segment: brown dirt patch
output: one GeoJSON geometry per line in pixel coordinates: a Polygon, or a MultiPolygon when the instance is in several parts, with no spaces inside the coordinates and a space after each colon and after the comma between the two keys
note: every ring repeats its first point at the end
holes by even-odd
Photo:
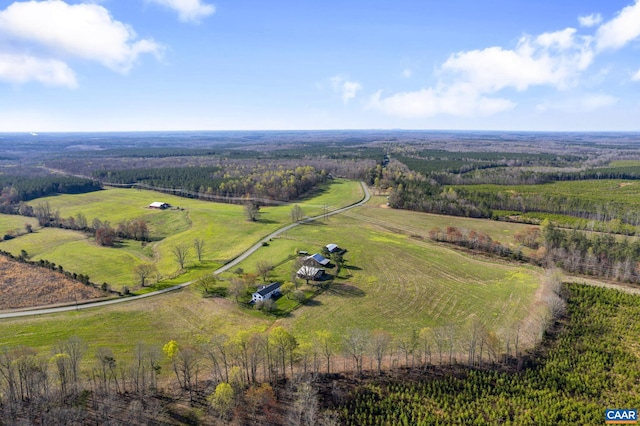
{"type": "Polygon", "coordinates": [[[26,264],[0,256],[0,309],[13,309],[64,303],[72,303],[106,296],[103,292],[97,289],[68,278],[61,274],[42,267],[26,264]]]}

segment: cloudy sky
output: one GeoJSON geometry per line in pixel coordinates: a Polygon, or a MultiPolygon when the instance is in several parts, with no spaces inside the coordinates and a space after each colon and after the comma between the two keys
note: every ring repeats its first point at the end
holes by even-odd
{"type": "Polygon", "coordinates": [[[30,131],[211,130],[236,129],[376,129],[603,130],[640,130],[640,0],[462,0],[326,1],[237,0],[88,0],[0,1],[0,132],[30,131]]]}

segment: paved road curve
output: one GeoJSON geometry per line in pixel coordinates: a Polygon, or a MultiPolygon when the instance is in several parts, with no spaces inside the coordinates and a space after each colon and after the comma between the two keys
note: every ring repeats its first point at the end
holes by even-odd
{"type": "MultiPolygon", "coordinates": [[[[195,282],[191,281],[179,285],[137,296],[109,300],[105,301],[66,306],[51,308],[47,308],[0,313],[0,319],[20,317],[63,312],[92,308],[133,301],[155,296],[169,292],[181,289],[195,282]]],[[[361,182],[364,195],[363,199],[358,202],[348,206],[328,212],[326,215],[321,215],[305,219],[295,223],[290,224],[273,232],[261,240],[232,261],[213,272],[215,274],[219,274],[226,271],[240,263],[264,245],[263,243],[299,225],[311,222],[329,216],[339,214],[355,207],[361,206],[368,202],[371,196],[365,183],[361,182]]]]}

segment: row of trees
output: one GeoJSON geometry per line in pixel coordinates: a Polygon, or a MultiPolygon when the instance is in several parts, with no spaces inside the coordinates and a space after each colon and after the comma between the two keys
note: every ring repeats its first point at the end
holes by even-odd
{"type": "MultiPolygon", "coordinates": [[[[511,357],[520,355],[522,341],[531,341],[530,330],[522,323],[503,333],[494,333],[482,322],[473,319],[461,328],[452,325],[414,330],[403,336],[395,337],[385,330],[349,329],[342,335],[325,330],[318,331],[308,336],[296,336],[280,326],[273,327],[267,332],[259,328],[241,330],[234,334],[215,333],[208,339],[199,338],[188,344],[171,340],[161,347],[137,344],[130,360],[120,360],[109,348],[101,347],[93,351],[93,359],[87,359],[88,345],[76,337],[54,344],[50,353],[40,353],[27,347],[5,348],[0,354],[0,406],[4,415],[16,419],[26,415],[37,421],[45,413],[37,411],[43,407],[70,408],[81,395],[89,393],[95,398],[130,395],[139,397],[160,392],[159,385],[170,379],[163,371],[173,377],[173,383],[195,407],[206,395],[211,408],[224,420],[239,406],[252,407],[248,415],[256,417],[265,408],[260,405],[284,396],[280,385],[287,381],[294,383],[295,392],[304,391],[305,397],[313,413],[318,413],[318,402],[311,388],[304,389],[306,380],[340,371],[352,371],[361,376],[367,370],[381,374],[383,370],[403,366],[422,371],[435,364],[448,365],[463,362],[470,366],[501,362],[511,363],[511,357]]],[[[294,404],[292,410],[301,420],[307,414],[294,404]]]]}
{"type": "Polygon", "coordinates": [[[627,238],[617,239],[613,236],[608,234],[589,234],[575,230],[570,231],[557,228],[548,221],[544,221],[541,227],[542,234],[544,241],[544,249],[540,254],[541,259],[550,265],[556,265],[567,271],[590,275],[602,276],[607,278],[630,282],[640,282],[640,241],[631,241],[627,238]]]}
{"type": "Polygon", "coordinates": [[[53,210],[48,201],[37,203],[32,209],[29,205],[29,211],[22,211],[22,214],[35,216],[40,226],[47,227],[54,227],[82,231],[94,235],[97,244],[104,246],[113,246],[118,239],[131,239],[141,241],[150,241],[150,232],[147,224],[144,220],[138,219],[126,221],[122,221],[114,228],[109,221],[103,221],[98,218],[94,218],[90,225],[86,217],[83,213],[78,213],[74,216],[66,218],[62,218],[58,210],[53,210]]]}

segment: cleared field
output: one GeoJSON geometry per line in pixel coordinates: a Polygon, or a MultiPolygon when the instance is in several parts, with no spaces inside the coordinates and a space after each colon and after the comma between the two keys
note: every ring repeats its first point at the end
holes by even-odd
{"type": "MultiPolygon", "coordinates": [[[[289,317],[278,321],[299,334],[308,334],[316,330],[327,329],[339,334],[350,328],[385,329],[397,335],[405,335],[413,329],[452,324],[461,328],[472,317],[478,318],[495,330],[506,329],[536,309],[534,305],[535,295],[542,279],[539,269],[468,256],[440,245],[407,236],[390,232],[378,225],[352,217],[337,216],[332,218],[325,224],[308,225],[290,230],[281,238],[275,240],[240,265],[246,271],[254,272],[257,261],[266,260],[278,265],[271,275],[271,280],[288,280],[295,261],[281,262],[297,250],[317,251],[330,241],[348,250],[345,256],[347,264],[329,290],[316,297],[311,305],[300,308],[289,317]]],[[[356,209],[356,216],[367,208],[356,209]]]]}
{"type": "Polygon", "coordinates": [[[38,225],[36,219],[22,216],[0,214],[0,241],[4,235],[13,232],[17,234],[25,233],[25,224],[30,224],[34,227],[38,225]]]}
{"type": "Polygon", "coordinates": [[[107,296],[101,291],[44,268],[23,263],[0,256],[0,309],[11,309],[61,303],[70,303],[107,296]]]}
{"type": "MultiPolygon", "coordinates": [[[[213,271],[222,264],[234,258],[265,235],[290,222],[291,204],[262,208],[260,221],[246,222],[243,206],[210,202],[181,198],[144,190],[124,189],[109,189],[86,194],[48,197],[33,201],[33,205],[48,201],[53,211],[59,210],[62,218],[83,213],[90,224],[96,217],[113,225],[126,220],[143,219],[149,223],[151,237],[156,240],[144,247],[140,242],[126,241],[118,248],[100,247],[84,234],[80,232],[48,228],[0,244],[0,248],[17,255],[23,248],[35,259],[45,259],[63,266],[66,270],[89,275],[93,282],[106,282],[118,289],[123,286],[136,287],[137,280],[133,272],[135,266],[142,262],[154,262],[163,279],[170,279],[181,273],[172,251],[178,244],[191,248],[186,264],[187,270],[181,280],[191,279],[194,273],[200,274],[206,271],[213,271]],[[154,200],[161,200],[181,209],[153,210],[146,207],[154,200]],[[204,239],[203,263],[197,261],[193,243],[196,238],[204,239]]],[[[298,202],[306,215],[322,214],[325,205],[332,209],[348,205],[361,199],[362,191],[359,182],[336,180],[318,189],[316,193],[298,202]]]]}
{"type": "MultiPolygon", "coordinates": [[[[470,257],[448,248],[405,235],[396,234],[374,223],[340,215],[316,223],[295,228],[263,247],[239,266],[248,272],[254,272],[258,260],[266,260],[278,265],[269,279],[288,280],[295,261],[286,259],[297,250],[317,251],[330,241],[346,248],[347,265],[329,289],[314,299],[312,303],[275,322],[284,325],[297,335],[306,335],[316,330],[327,329],[338,335],[353,327],[388,330],[397,336],[404,336],[413,329],[450,324],[461,328],[470,318],[477,317],[493,329],[507,328],[536,309],[534,301],[541,277],[538,269],[470,257]]],[[[137,342],[161,345],[172,339],[185,343],[207,340],[214,331],[232,333],[249,327],[268,328],[274,324],[274,317],[240,307],[232,299],[202,298],[196,288],[191,287],[179,292],[105,308],[61,314],[0,321],[0,341],[12,346],[20,344],[46,350],[56,341],[77,335],[89,342],[93,351],[100,346],[111,347],[118,358],[130,356],[137,342]]],[[[204,273],[207,268],[197,268],[193,271],[204,273]]],[[[358,216],[366,207],[355,210],[358,216]]],[[[389,210],[391,214],[404,212],[389,210]]]]}
{"type": "Polygon", "coordinates": [[[427,238],[430,230],[437,227],[443,229],[449,226],[478,231],[488,234],[492,239],[515,248],[520,245],[514,241],[514,234],[532,226],[532,225],[497,221],[440,215],[403,210],[393,209],[386,207],[386,197],[372,197],[371,201],[361,208],[347,212],[345,215],[364,222],[370,222],[393,230],[398,232],[427,238]]]}
{"type": "Polygon", "coordinates": [[[202,298],[194,289],[186,289],[182,291],[140,301],[136,301],[120,305],[60,314],[4,320],[0,321],[0,341],[4,345],[16,346],[23,345],[36,348],[41,352],[49,350],[57,341],[64,340],[74,335],[80,337],[89,343],[90,352],[85,358],[90,362],[94,361],[93,354],[101,345],[111,348],[118,359],[130,357],[138,342],[156,345],[162,345],[172,339],[182,344],[193,344],[209,339],[213,332],[222,332],[233,333],[253,326],[267,328],[269,321],[239,311],[233,302],[224,299],[202,298]]]}

